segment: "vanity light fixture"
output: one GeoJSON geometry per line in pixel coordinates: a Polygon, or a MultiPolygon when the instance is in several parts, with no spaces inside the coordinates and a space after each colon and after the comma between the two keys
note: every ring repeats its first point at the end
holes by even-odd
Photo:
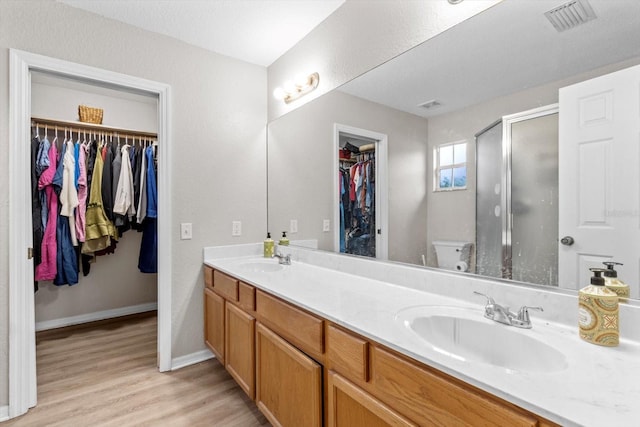
{"type": "Polygon", "coordinates": [[[294,101],[316,89],[319,83],[319,74],[316,72],[306,76],[302,75],[296,76],[295,80],[285,82],[282,87],[278,87],[274,90],[273,94],[276,99],[283,100],[288,104],[294,101]]]}
{"type": "Polygon", "coordinates": [[[455,5],[460,3],[464,0],[448,0],[449,3],[453,5],[455,5]]]}

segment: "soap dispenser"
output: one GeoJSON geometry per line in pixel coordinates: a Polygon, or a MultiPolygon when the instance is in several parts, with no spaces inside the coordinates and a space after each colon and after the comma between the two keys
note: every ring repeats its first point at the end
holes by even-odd
{"type": "Polygon", "coordinates": [[[290,241],[289,240],[286,235],[286,231],[282,231],[282,236],[278,242],[280,246],[288,246],[290,241]]]}
{"type": "Polygon", "coordinates": [[[578,315],[579,333],[581,339],[594,344],[613,347],[619,345],[619,316],[618,295],[605,287],[605,281],[601,274],[606,270],[598,268],[590,268],[594,275],[591,278],[591,284],[583,288],[579,291],[579,311],[578,315]]]}
{"type": "Polygon", "coordinates": [[[615,269],[615,265],[623,265],[622,263],[611,261],[607,261],[602,263],[608,267],[603,273],[605,282],[605,287],[613,291],[620,297],[620,301],[627,301],[630,295],[630,289],[629,285],[618,279],[617,271],[615,269]]]}
{"type": "Polygon", "coordinates": [[[271,258],[274,256],[275,250],[274,245],[274,241],[271,237],[270,233],[268,231],[267,233],[267,238],[264,240],[263,245],[263,253],[265,258],[271,258]]]}

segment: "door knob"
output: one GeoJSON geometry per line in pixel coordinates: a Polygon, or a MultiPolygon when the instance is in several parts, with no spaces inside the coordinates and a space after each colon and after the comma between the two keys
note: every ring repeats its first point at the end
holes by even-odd
{"type": "Polygon", "coordinates": [[[565,236],[559,241],[564,245],[569,246],[573,245],[575,241],[573,237],[569,236],[565,236]]]}

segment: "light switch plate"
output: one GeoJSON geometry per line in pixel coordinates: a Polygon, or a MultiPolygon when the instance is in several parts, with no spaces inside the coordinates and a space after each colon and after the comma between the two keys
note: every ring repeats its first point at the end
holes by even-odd
{"type": "Polygon", "coordinates": [[[290,219],[290,233],[297,233],[298,231],[298,222],[296,219],[292,219],[291,221],[290,219]]]}
{"type": "Polygon", "coordinates": [[[241,236],[242,232],[241,221],[233,221],[232,224],[232,236],[241,236]]]}
{"type": "Polygon", "coordinates": [[[180,228],[180,234],[181,240],[188,240],[192,239],[192,223],[181,223],[180,228]]]}
{"type": "Polygon", "coordinates": [[[323,232],[329,232],[330,230],[330,220],[328,219],[324,219],[323,222],[323,232]]]}

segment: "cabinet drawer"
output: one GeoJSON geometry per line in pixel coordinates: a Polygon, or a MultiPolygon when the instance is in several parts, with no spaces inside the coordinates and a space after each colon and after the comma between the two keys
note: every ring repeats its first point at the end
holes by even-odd
{"type": "Polygon", "coordinates": [[[210,267],[205,265],[204,268],[204,279],[205,287],[212,289],[213,287],[213,269],[210,267]]]}
{"type": "Polygon", "coordinates": [[[296,308],[289,304],[259,290],[256,290],[256,312],[261,320],[268,324],[272,329],[297,346],[302,350],[315,357],[320,358],[324,352],[323,320],[301,310],[296,308]]]}
{"type": "Polygon", "coordinates": [[[327,349],[329,364],[329,368],[334,370],[349,379],[356,381],[369,381],[368,357],[369,345],[367,341],[352,335],[330,324],[327,329],[327,349]]]}
{"type": "Polygon", "coordinates": [[[462,383],[418,366],[376,346],[371,347],[371,381],[379,398],[387,404],[421,424],[432,425],[492,425],[517,426],[538,426],[538,420],[532,415],[520,410],[506,402],[502,403],[490,395],[479,390],[463,385],[462,383]]]}
{"type": "Polygon", "coordinates": [[[239,298],[239,305],[244,309],[248,311],[255,311],[255,289],[254,287],[243,282],[239,282],[238,288],[239,298]]]}
{"type": "Polygon", "coordinates": [[[218,271],[214,270],[213,275],[213,290],[220,295],[231,301],[236,302],[238,301],[238,280],[218,271]]]}

